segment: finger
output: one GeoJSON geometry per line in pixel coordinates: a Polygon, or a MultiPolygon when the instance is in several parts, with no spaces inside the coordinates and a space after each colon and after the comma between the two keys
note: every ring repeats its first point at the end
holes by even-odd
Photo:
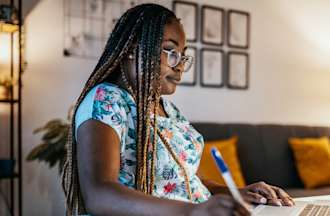
{"type": "Polygon", "coordinates": [[[293,205],[295,205],[295,201],[293,199],[288,193],[283,190],[284,189],[279,188],[283,193],[284,191],[285,196],[290,200],[293,205]]]}
{"type": "Polygon", "coordinates": [[[271,187],[275,190],[275,191],[280,199],[282,200],[282,204],[286,206],[293,206],[294,204],[294,203],[291,197],[282,189],[278,187],[274,186],[271,187]]]}
{"type": "Polygon", "coordinates": [[[289,198],[293,204],[294,206],[295,204],[295,202],[293,198],[291,197],[289,197],[289,198]]]}
{"type": "Polygon", "coordinates": [[[258,184],[257,188],[257,192],[261,194],[267,198],[267,199],[272,200],[278,199],[276,192],[273,190],[271,186],[263,182],[262,182],[258,184]]]}
{"type": "Polygon", "coordinates": [[[268,199],[267,202],[268,205],[277,206],[282,206],[282,203],[280,199],[268,199]]]}
{"type": "Polygon", "coordinates": [[[243,196],[245,201],[250,203],[261,204],[266,204],[267,202],[267,198],[266,198],[260,194],[248,191],[246,194],[246,195],[243,196]]]}

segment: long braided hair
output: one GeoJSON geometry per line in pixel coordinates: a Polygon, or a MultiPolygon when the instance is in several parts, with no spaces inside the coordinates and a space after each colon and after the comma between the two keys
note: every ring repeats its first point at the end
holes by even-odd
{"type": "MultiPolygon", "coordinates": [[[[178,20],[173,12],[162,6],[154,4],[141,4],[130,9],[124,13],[118,21],[94,70],[87,81],[82,92],[77,101],[74,107],[73,117],[75,116],[78,107],[86,95],[94,86],[105,81],[109,81],[113,75],[119,74],[125,79],[124,70],[120,69],[123,60],[134,48],[136,60],[136,82],[134,86],[134,92],[131,92],[136,100],[137,108],[137,141],[136,139],[137,148],[136,159],[137,157],[136,176],[136,189],[148,194],[152,193],[154,182],[154,167],[156,144],[156,137],[157,113],[160,96],[160,64],[161,46],[165,24],[173,19],[178,20]],[[154,118],[151,118],[151,107],[154,102],[154,118]],[[153,156],[148,160],[148,151],[152,149],[153,156]],[[152,127],[153,131],[153,139],[149,140],[152,127]]],[[[77,148],[75,136],[75,119],[73,118],[69,132],[66,159],[62,175],[62,186],[66,197],[67,215],[80,214],[86,214],[79,183],[77,160],[77,148]]]]}

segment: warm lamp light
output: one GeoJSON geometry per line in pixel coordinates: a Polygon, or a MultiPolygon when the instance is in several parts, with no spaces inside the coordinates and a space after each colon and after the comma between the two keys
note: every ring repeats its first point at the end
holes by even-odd
{"type": "Polygon", "coordinates": [[[2,33],[0,31],[0,65],[6,64],[7,65],[9,64],[10,60],[10,34],[2,33]]]}
{"type": "Polygon", "coordinates": [[[13,33],[14,34],[0,32],[0,79],[1,77],[1,73],[10,71],[11,60],[12,61],[13,61],[15,72],[17,69],[18,71],[17,64],[19,60],[18,37],[18,33],[17,32],[13,33]],[[13,53],[11,53],[11,45],[13,42],[13,53]]]}
{"type": "Polygon", "coordinates": [[[0,99],[9,99],[11,94],[12,88],[15,84],[14,81],[15,79],[13,74],[16,74],[19,69],[17,66],[19,56],[18,41],[19,28],[17,14],[17,10],[13,6],[9,5],[0,5],[0,99]]]}
{"type": "Polygon", "coordinates": [[[12,33],[15,38],[14,34],[18,31],[18,26],[17,11],[13,6],[9,5],[0,5],[0,72],[2,72],[7,69],[6,66],[7,68],[10,64],[11,58],[11,35],[12,33]]]}

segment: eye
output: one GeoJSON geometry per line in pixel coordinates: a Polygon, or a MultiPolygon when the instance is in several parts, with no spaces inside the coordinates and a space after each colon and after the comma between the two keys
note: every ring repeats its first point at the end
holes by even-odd
{"type": "Polygon", "coordinates": [[[173,50],[174,49],[176,48],[169,46],[164,46],[163,49],[169,51],[173,50]]]}

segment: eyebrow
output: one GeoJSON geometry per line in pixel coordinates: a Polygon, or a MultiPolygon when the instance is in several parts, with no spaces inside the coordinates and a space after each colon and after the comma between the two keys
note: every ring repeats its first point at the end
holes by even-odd
{"type": "MultiPolygon", "coordinates": [[[[173,43],[177,46],[179,46],[178,42],[176,40],[169,38],[171,39],[166,39],[165,42],[168,41],[173,43]]],[[[184,52],[187,48],[187,47],[186,45],[183,50],[184,52]]]]}

